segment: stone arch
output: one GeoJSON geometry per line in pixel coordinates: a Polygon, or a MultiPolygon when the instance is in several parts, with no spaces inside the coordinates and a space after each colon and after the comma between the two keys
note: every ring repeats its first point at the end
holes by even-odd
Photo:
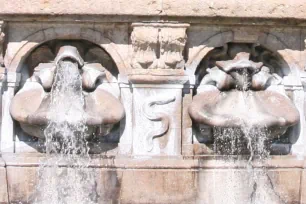
{"type": "MultiPolygon", "coordinates": [[[[293,94],[289,97],[295,105],[299,111],[300,115],[300,122],[288,130],[287,133],[290,145],[296,143],[303,136],[303,132],[301,131],[301,127],[304,123],[304,115],[302,114],[304,110],[303,107],[304,103],[303,98],[303,94],[302,85],[299,72],[299,66],[297,61],[292,55],[289,51],[290,47],[283,41],[277,36],[269,32],[259,31],[255,37],[253,36],[248,39],[243,38],[243,40],[236,38],[234,30],[229,30],[216,33],[213,35],[207,38],[199,44],[197,50],[187,57],[188,59],[185,65],[186,72],[192,80],[193,85],[195,85],[194,89],[197,90],[196,77],[196,72],[199,67],[202,60],[206,57],[209,52],[218,47],[222,47],[227,43],[252,43],[257,44],[276,54],[277,56],[287,64],[286,67],[281,68],[289,71],[287,72],[293,73],[287,79],[284,87],[286,91],[290,91],[293,94]],[[297,86],[301,88],[296,89],[292,89],[291,86],[297,86]]],[[[193,94],[197,94],[196,90],[193,94]]]]}
{"type": "MultiPolygon", "coordinates": [[[[212,50],[217,47],[220,47],[227,43],[232,42],[239,42],[234,39],[234,31],[225,31],[217,33],[204,40],[200,45],[197,51],[191,56],[189,58],[185,66],[186,68],[186,72],[190,75],[194,75],[198,66],[201,62],[204,57],[212,50]]],[[[288,47],[285,42],[281,40],[276,36],[270,33],[266,32],[259,32],[257,40],[250,40],[244,43],[257,43],[271,51],[279,55],[289,66],[290,71],[294,73],[298,73],[298,65],[297,63],[288,51],[287,52],[288,47]]]]}
{"type": "Polygon", "coordinates": [[[262,32],[260,38],[259,36],[258,41],[257,43],[261,45],[271,51],[275,53],[280,57],[288,64],[290,72],[297,74],[299,69],[298,63],[296,61],[291,55],[288,51],[289,46],[275,35],[274,35],[271,33],[266,32],[262,32]]]}
{"type": "Polygon", "coordinates": [[[211,36],[203,41],[197,51],[191,56],[189,58],[185,66],[186,67],[186,71],[190,74],[195,74],[197,68],[201,62],[204,57],[212,50],[217,47],[220,47],[229,42],[232,42],[234,38],[233,39],[234,36],[232,31],[223,31],[225,32],[220,32],[211,36]]]}
{"type": "Polygon", "coordinates": [[[13,72],[21,72],[22,65],[31,52],[40,45],[48,41],[57,39],[86,40],[95,44],[96,44],[106,51],[111,57],[115,63],[118,69],[119,73],[127,73],[128,69],[124,61],[120,55],[117,51],[116,45],[108,38],[104,37],[102,33],[93,29],[87,28],[74,29],[68,28],[56,28],[53,27],[42,30],[40,30],[27,36],[22,42],[23,44],[17,51],[12,58],[6,65],[8,71],[13,72]]]}

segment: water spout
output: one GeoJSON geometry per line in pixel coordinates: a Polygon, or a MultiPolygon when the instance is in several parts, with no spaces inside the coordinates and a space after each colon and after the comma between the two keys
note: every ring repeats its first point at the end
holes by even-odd
{"type": "Polygon", "coordinates": [[[48,112],[48,124],[44,132],[46,140],[46,152],[48,159],[44,162],[40,168],[40,180],[35,195],[35,203],[38,204],[48,203],[52,204],[67,203],[67,204],[74,203],[96,203],[97,196],[95,193],[95,182],[92,171],[87,168],[90,161],[89,150],[86,139],[87,128],[85,120],[84,101],[84,97],[82,89],[82,78],[78,69],[78,63],[70,58],[66,57],[57,62],[57,70],[54,83],[51,90],[51,99],[50,108],[52,111],[48,112]],[[62,164],[66,167],[61,167],[62,164]]]}

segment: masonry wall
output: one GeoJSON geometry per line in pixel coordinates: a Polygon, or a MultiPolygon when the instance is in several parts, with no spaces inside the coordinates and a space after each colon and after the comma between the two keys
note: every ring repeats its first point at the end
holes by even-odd
{"type": "Polygon", "coordinates": [[[1,117],[1,158],[0,179],[2,184],[0,190],[0,203],[31,203],[31,196],[36,185],[39,160],[46,155],[40,148],[44,141],[37,140],[26,140],[18,130],[18,122],[12,119],[9,108],[12,99],[29,77],[25,74],[27,59],[38,46],[53,40],[85,40],[97,45],[109,54],[120,73],[116,77],[120,91],[120,99],[125,109],[125,117],[119,125],[120,140],[112,143],[91,144],[95,150],[90,168],[96,175],[101,203],[117,202],[128,203],[222,203],[230,196],[234,196],[237,202],[245,203],[253,194],[253,186],[245,186],[245,181],[249,177],[245,160],[239,162],[213,154],[209,148],[195,137],[193,130],[195,125],[188,114],[188,108],[193,99],[196,82],[196,70],[210,51],[229,43],[241,43],[261,45],[283,59],[288,66],[289,74],[283,77],[285,89],[300,115],[299,130],[292,137],[292,144],[283,148],[287,155],[272,157],[263,163],[255,164],[255,170],[266,172],[261,180],[263,189],[273,189],[267,193],[271,199],[268,203],[305,203],[305,197],[305,115],[304,110],[305,106],[306,28],[306,1],[239,1],[173,1],[169,0],[157,1],[153,0],[135,1],[59,1],[53,0],[35,1],[14,0],[16,1],[0,0],[1,37],[0,41],[1,89],[2,110],[1,117]],[[143,104],[158,101],[163,105],[154,105],[152,112],[165,114],[168,123],[167,130],[159,137],[153,139],[153,147],[148,149],[145,138],[149,130],[160,130],[163,126],[162,121],[156,121],[143,114],[143,104]],[[149,67],[141,61],[143,54],[156,55],[149,67]],[[175,56],[174,62],[166,63],[168,56],[175,56]],[[159,39],[152,43],[147,39],[159,39]]]}

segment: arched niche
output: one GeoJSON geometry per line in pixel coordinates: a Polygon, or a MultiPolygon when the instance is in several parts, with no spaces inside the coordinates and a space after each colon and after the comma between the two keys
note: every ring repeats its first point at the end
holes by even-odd
{"type": "Polygon", "coordinates": [[[119,72],[123,74],[127,72],[127,67],[119,53],[117,52],[117,48],[115,44],[109,39],[103,36],[101,32],[91,29],[87,28],[76,29],[66,28],[56,28],[53,27],[42,30],[40,30],[28,36],[21,41],[21,45],[19,49],[11,56],[7,57],[5,65],[9,72],[21,72],[24,62],[33,50],[41,45],[46,42],[58,39],[59,40],[86,40],[104,49],[111,57],[115,63],[119,71],[119,72]]]}
{"type": "Polygon", "coordinates": [[[98,63],[102,65],[106,70],[107,77],[109,82],[117,82],[118,74],[119,74],[119,70],[116,64],[110,55],[102,48],[98,45],[86,40],[63,40],[55,39],[57,40],[52,40],[41,44],[33,49],[23,61],[23,63],[18,71],[22,74],[21,81],[21,86],[29,78],[33,75],[35,68],[41,63],[48,63],[52,62],[55,58],[57,53],[61,46],[68,45],[73,46],[77,48],[82,58],[87,63],[98,63]]]}
{"type": "MultiPolygon", "coordinates": [[[[111,56],[105,49],[98,45],[87,40],[73,39],[54,39],[40,44],[32,49],[31,50],[20,63],[16,70],[8,70],[11,71],[16,71],[21,73],[21,79],[20,86],[17,91],[16,95],[29,87],[29,91],[32,87],[29,86],[29,82],[37,80],[37,74],[41,74],[39,70],[55,65],[56,58],[61,49],[64,47],[70,46],[76,48],[80,57],[84,62],[82,66],[91,65],[93,66],[100,65],[96,67],[105,74],[105,79],[96,82],[94,89],[90,89],[83,86],[83,91],[85,91],[87,96],[96,91],[98,86],[104,87],[100,89],[109,93],[106,95],[107,99],[116,97],[115,98],[118,103],[120,100],[120,90],[117,81],[120,70],[111,56]],[[114,97],[110,97],[112,94],[114,97]]],[[[108,143],[112,143],[116,147],[121,136],[120,129],[120,120],[113,124],[108,124],[104,127],[96,125],[94,127],[87,128],[91,131],[89,140],[91,146],[99,146],[96,152],[102,151],[103,142],[108,143]]],[[[14,118],[16,121],[15,129],[16,135],[20,141],[28,143],[32,146],[31,142],[36,145],[38,138],[43,138],[44,132],[40,131],[45,128],[45,126],[41,127],[31,124],[23,123],[14,118]]],[[[44,94],[51,94],[51,88],[44,88],[44,94]]],[[[30,103],[23,103],[23,100],[19,100],[16,104],[26,105],[30,103]]],[[[94,105],[84,105],[87,107],[91,107],[94,105]]],[[[11,115],[13,110],[17,110],[11,107],[11,115]]],[[[112,114],[115,112],[107,108],[112,114]]],[[[43,83],[39,79],[37,83],[43,83]]],[[[84,74],[84,70],[79,72],[84,74]]],[[[39,151],[45,151],[38,148],[39,151]]],[[[19,111],[13,111],[14,113],[19,111]]]]}
{"type": "Polygon", "coordinates": [[[274,52],[259,44],[255,43],[235,43],[229,42],[220,47],[216,47],[208,52],[206,54],[199,64],[194,73],[196,78],[196,84],[197,86],[205,74],[207,74],[206,70],[215,66],[215,61],[230,60],[231,58],[229,55],[230,50],[240,48],[240,47],[245,49],[250,50],[250,57],[252,61],[257,62],[261,62],[270,69],[271,73],[275,73],[283,78],[291,74],[290,66],[282,57],[278,52],[274,52]]]}
{"type": "MultiPolygon", "coordinates": [[[[202,46],[200,46],[197,52],[190,57],[186,65],[186,71],[190,76],[195,77],[195,87],[194,94],[196,95],[203,90],[198,90],[198,86],[203,78],[208,73],[205,69],[216,67],[216,62],[225,61],[230,61],[234,59],[229,54],[230,47],[247,47],[250,49],[242,49],[241,53],[247,50],[251,51],[249,60],[255,63],[263,63],[264,66],[268,67],[272,74],[276,74],[283,79],[279,87],[282,90],[286,91],[286,94],[299,110],[299,107],[295,99],[299,94],[294,89],[290,88],[292,84],[289,83],[293,81],[299,86],[300,82],[298,71],[298,67],[291,55],[286,50],[287,46],[274,35],[265,33],[261,33],[257,41],[243,42],[235,42],[232,31],[219,33],[211,37],[204,41],[202,46]],[[287,80],[287,78],[296,79],[294,80],[287,80]]],[[[288,128],[286,132],[282,133],[280,138],[271,140],[271,152],[274,152],[273,145],[286,145],[290,148],[300,137],[300,131],[301,121],[296,124],[288,128]]],[[[212,131],[209,127],[204,126],[199,128],[200,132],[194,131],[198,141],[205,144],[210,142],[212,131]],[[201,137],[203,134],[205,137],[201,137]]],[[[290,152],[282,152],[279,154],[286,154],[290,152]]],[[[201,100],[211,99],[210,96],[206,98],[201,100]]]]}
{"type": "MultiPolygon", "coordinates": [[[[283,68],[288,70],[286,75],[290,75],[295,76],[295,80],[297,84],[301,84],[298,72],[299,72],[299,67],[295,59],[291,55],[288,51],[289,47],[286,43],[281,40],[276,36],[271,33],[265,32],[258,32],[258,36],[256,40],[252,39],[248,41],[244,41],[244,43],[251,43],[259,45],[268,50],[279,56],[283,60],[287,66],[283,68]]],[[[229,30],[225,31],[219,32],[207,38],[200,43],[197,49],[193,54],[189,56],[185,66],[186,71],[189,76],[194,77],[197,69],[200,64],[210,51],[218,47],[222,47],[228,43],[242,43],[234,39],[235,32],[236,31],[229,30]]]]}

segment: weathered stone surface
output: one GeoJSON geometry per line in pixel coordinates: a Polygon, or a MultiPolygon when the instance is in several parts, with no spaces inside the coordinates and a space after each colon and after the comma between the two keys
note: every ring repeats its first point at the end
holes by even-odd
{"type": "Polygon", "coordinates": [[[278,0],[266,1],[262,0],[248,1],[248,2],[241,0],[233,0],[225,2],[221,2],[217,0],[209,1],[194,0],[188,1],[188,7],[184,0],[175,1],[173,0],[157,1],[153,0],[137,1],[132,4],[128,1],[108,1],[106,0],[97,2],[92,0],[91,1],[81,0],[76,3],[72,0],[58,1],[60,0],[47,0],[43,1],[33,0],[29,1],[21,0],[17,0],[12,4],[6,2],[6,0],[1,0],[0,2],[2,6],[0,10],[1,14],[20,14],[24,15],[29,14],[46,14],[53,15],[76,14],[88,14],[88,10],[93,15],[135,15],[146,16],[150,15],[163,16],[180,16],[229,17],[250,17],[273,18],[292,18],[305,19],[305,0],[292,1],[278,0]]]}
{"type": "MultiPolygon", "coordinates": [[[[274,168],[253,168],[245,169],[247,161],[234,162],[236,160],[228,160],[228,165],[225,165],[225,160],[210,159],[207,157],[202,159],[186,159],[185,161],[180,159],[155,159],[151,160],[138,158],[134,159],[130,158],[114,159],[92,159],[93,164],[101,164],[92,166],[87,170],[93,173],[97,185],[95,189],[99,196],[99,203],[115,202],[126,203],[183,203],[216,204],[222,203],[237,204],[243,204],[248,202],[252,196],[263,204],[278,203],[300,203],[300,192],[301,194],[300,182],[304,182],[303,176],[301,178],[303,161],[300,162],[292,157],[277,157],[271,160],[274,162],[274,168]]],[[[38,167],[39,161],[43,158],[33,154],[26,154],[18,156],[5,154],[4,159],[7,164],[8,186],[11,202],[19,202],[26,203],[33,199],[33,193],[37,185],[38,167]]],[[[266,167],[272,167],[267,164],[266,167]]],[[[303,189],[304,183],[301,184],[303,189]]]]}
{"type": "Polygon", "coordinates": [[[48,23],[38,23],[28,22],[26,23],[10,22],[7,36],[8,42],[4,61],[7,69],[21,69],[18,64],[24,61],[29,53],[39,45],[44,42],[56,39],[60,39],[81,40],[79,39],[87,40],[104,48],[106,52],[110,55],[112,59],[116,64],[117,68],[122,72],[126,71],[128,64],[125,64],[129,53],[128,48],[128,42],[129,38],[128,33],[128,24],[96,24],[92,23],[84,24],[60,23],[56,22],[48,23]]]}
{"type": "MultiPolygon", "coordinates": [[[[104,158],[102,159],[98,156],[93,155],[89,166],[99,168],[142,169],[165,169],[169,168],[176,169],[211,169],[209,168],[218,169],[232,169],[236,168],[240,169],[246,167],[249,157],[227,156],[198,156],[188,157],[184,159],[180,157],[169,157],[169,159],[165,159],[165,157],[157,157],[149,159],[138,157],[118,157],[115,159],[111,158],[104,158]]],[[[254,160],[252,164],[254,168],[261,168],[265,167],[273,169],[284,169],[295,168],[299,169],[303,168],[304,160],[300,160],[293,156],[274,156],[262,162],[263,161],[254,160]]],[[[31,153],[24,153],[20,154],[4,153],[2,156],[7,166],[21,166],[30,167],[37,166],[47,158],[45,154],[31,153]]],[[[61,165],[65,166],[65,161],[61,165]]]]}
{"type": "Polygon", "coordinates": [[[300,200],[299,195],[301,195],[301,191],[302,191],[301,187],[302,179],[302,170],[300,169],[290,168],[292,169],[278,169],[268,170],[267,174],[269,179],[271,179],[267,181],[270,182],[274,192],[283,202],[288,203],[298,203],[298,202],[302,203],[300,200]]]}
{"type": "Polygon", "coordinates": [[[301,180],[301,202],[300,200],[301,204],[302,204],[306,203],[306,173],[305,169],[303,169],[301,177],[302,177],[301,180]]]}
{"type": "Polygon", "coordinates": [[[131,38],[133,50],[133,54],[132,58],[131,65],[134,69],[183,69],[185,62],[183,55],[183,51],[187,40],[186,29],[190,24],[172,24],[160,23],[162,24],[154,23],[133,23],[133,31],[131,35],[131,38]]]}
{"type": "Polygon", "coordinates": [[[188,6],[186,6],[186,2],[183,0],[164,0],[163,3],[163,13],[170,16],[204,16],[215,17],[213,16],[222,17],[255,17],[278,18],[284,18],[288,17],[301,18],[305,18],[304,10],[306,5],[304,0],[293,1],[289,2],[284,0],[279,1],[279,0],[264,1],[264,0],[247,1],[241,0],[232,0],[223,2],[216,0],[210,1],[206,1],[196,0],[188,1],[188,6]]]}
{"type": "Polygon", "coordinates": [[[267,170],[261,169],[247,170],[223,169],[221,170],[204,170],[199,172],[198,179],[198,195],[197,203],[217,204],[221,203],[240,204],[250,203],[253,201],[264,204],[295,203],[300,203],[299,193],[300,195],[300,189],[301,169],[281,169],[267,170]]]}
{"type": "MultiPolygon", "coordinates": [[[[165,51],[173,54],[180,59],[186,60],[186,72],[182,69],[174,70],[169,69],[139,70],[131,69],[130,61],[133,55],[133,40],[129,40],[133,33],[133,28],[132,24],[124,23],[94,23],[90,22],[86,23],[78,22],[73,23],[64,21],[66,22],[50,22],[46,23],[42,22],[37,23],[33,22],[8,22],[7,36],[8,42],[6,53],[6,66],[12,71],[25,71],[23,63],[30,51],[46,40],[52,40],[57,38],[64,39],[83,39],[94,42],[103,47],[109,56],[106,54],[101,61],[114,67],[111,60],[119,67],[119,73],[128,72],[130,81],[125,81],[127,87],[129,82],[147,84],[158,84],[159,88],[167,88],[163,84],[170,84],[195,83],[194,75],[197,67],[208,52],[216,47],[222,46],[226,43],[231,42],[242,43],[260,43],[279,54],[289,63],[290,68],[295,68],[302,69],[304,63],[297,60],[303,58],[302,45],[303,31],[300,37],[301,28],[284,27],[280,28],[252,26],[207,25],[197,24],[192,24],[188,28],[188,24],[177,22],[170,22],[134,23],[134,29],[140,29],[147,28],[158,29],[159,34],[156,40],[159,42],[158,48],[161,52],[156,50],[152,53],[162,55],[165,51]],[[182,50],[186,40],[186,49],[182,50]],[[187,39],[184,35],[186,29],[187,39]],[[185,75],[189,74],[189,79],[185,75]]],[[[286,82],[287,86],[300,87],[297,73],[289,76],[284,77],[286,82]]],[[[195,151],[204,154],[205,152],[200,145],[194,148],[187,145],[188,152],[195,151]]],[[[145,33],[153,34],[150,29],[142,34],[142,40],[145,46],[148,35],[145,33]]],[[[185,129],[185,124],[183,123],[185,134],[187,138],[192,139],[190,127],[185,129]]],[[[19,151],[8,141],[6,150],[13,151],[19,151]]],[[[92,57],[87,56],[89,60],[98,53],[96,48],[90,51],[92,57]]],[[[129,145],[134,138],[129,138],[125,143],[129,145]]],[[[27,79],[27,74],[22,73],[22,80],[27,79]]],[[[4,100],[8,105],[10,102],[10,98],[4,100]]],[[[127,106],[128,109],[133,109],[133,106],[127,106]]],[[[296,103],[300,103],[300,99],[296,99],[296,103]]],[[[14,128],[8,128],[6,132],[10,131],[14,128]]],[[[184,106],[188,106],[189,101],[184,106]]],[[[142,55],[137,58],[143,58],[142,55]]],[[[301,98],[300,95],[295,98],[301,98]]],[[[193,5],[194,1],[189,4],[193,5]]],[[[130,121],[133,120],[132,115],[130,121]]],[[[191,121],[186,124],[188,126],[191,121]]],[[[238,4],[241,2],[234,2],[238,4]]]]}
{"type": "MultiPolygon", "coordinates": [[[[5,50],[4,64],[8,72],[3,95],[1,142],[1,152],[14,152],[14,154],[3,154],[6,165],[0,163],[0,202],[7,203],[9,197],[11,203],[31,203],[31,197],[37,185],[37,174],[41,158],[45,159],[45,154],[37,154],[39,142],[34,141],[19,129],[10,116],[9,109],[11,99],[31,74],[31,67],[40,62],[47,63],[54,58],[55,49],[35,49],[44,42],[51,43],[60,39],[73,44],[80,40],[92,42],[93,47],[86,47],[88,54],[82,57],[90,63],[100,63],[111,72],[106,74],[110,86],[119,84],[120,88],[113,92],[124,107],[126,116],[120,123],[115,139],[104,140],[88,143],[93,154],[87,170],[94,174],[99,203],[183,203],[216,204],[223,203],[244,204],[252,200],[262,204],[297,203],[306,203],[306,175],[304,171],[305,140],[305,71],[306,55],[305,48],[306,36],[305,21],[306,0],[289,1],[281,0],[255,0],[251,1],[239,0],[220,1],[216,0],[147,0],[131,2],[126,0],[103,1],[83,0],[76,1],[68,0],[19,0],[13,1],[1,0],[0,17],[6,21],[5,38],[0,39],[0,44],[5,50]],[[227,44],[251,43],[259,45],[280,57],[285,65],[283,83],[288,98],[296,105],[300,115],[299,133],[293,132],[289,140],[293,143],[291,151],[294,156],[278,156],[262,161],[252,161],[252,169],[248,164],[248,157],[207,155],[214,153],[191,131],[195,125],[188,113],[188,108],[194,99],[192,94],[197,94],[198,68],[204,64],[208,53],[227,44]],[[34,51],[32,61],[27,57],[34,51]],[[118,80],[112,75],[119,75],[118,80]]],[[[87,88],[94,85],[93,81],[84,83],[87,88]]],[[[63,161],[60,165],[62,171],[68,165],[63,161]]],[[[204,97],[200,102],[205,102],[212,97],[204,97]]],[[[110,101],[103,97],[101,101],[110,101]]],[[[50,88],[50,83],[44,87],[50,88]]]]}
{"type": "Polygon", "coordinates": [[[5,168],[5,164],[2,158],[0,160],[0,184],[1,182],[0,189],[0,202],[1,204],[4,203],[2,204],[8,203],[9,194],[8,194],[7,177],[7,169],[5,168]]]}
{"type": "Polygon", "coordinates": [[[38,168],[36,167],[7,167],[7,172],[8,190],[10,197],[10,202],[15,203],[30,203],[32,193],[35,191],[36,183],[37,185],[38,168]]]}
{"type": "Polygon", "coordinates": [[[196,196],[196,171],[190,170],[127,170],[122,172],[121,189],[121,193],[120,198],[123,203],[176,203],[174,204],[183,203],[194,203],[196,196]]]}
{"type": "Polygon", "coordinates": [[[1,0],[0,3],[6,6],[1,10],[1,14],[12,14],[12,12],[22,14],[53,14],[51,15],[60,14],[88,14],[89,10],[91,14],[100,14],[105,15],[110,14],[122,15],[126,14],[151,15],[157,15],[160,11],[160,3],[157,1],[148,0],[136,2],[132,4],[128,1],[110,1],[106,0],[97,2],[93,0],[89,1],[84,0],[76,2],[68,0],[68,1],[53,0],[39,1],[30,1],[32,2],[22,0],[16,1],[15,4],[8,4],[5,0],[1,0]]]}

